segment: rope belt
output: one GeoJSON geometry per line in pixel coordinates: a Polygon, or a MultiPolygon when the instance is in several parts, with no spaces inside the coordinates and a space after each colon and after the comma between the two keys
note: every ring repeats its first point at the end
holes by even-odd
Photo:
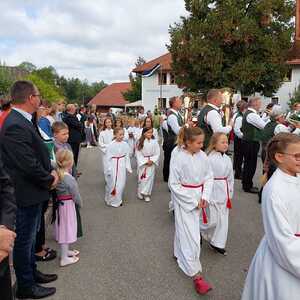
{"type": "Polygon", "coordinates": [[[228,209],[232,209],[232,205],[229,193],[229,187],[228,178],[226,177],[215,177],[214,180],[219,181],[224,181],[226,182],[226,186],[227,198],[226,206],[228,209]]]}
{"type": "Polygon", "coordinates": [[[118,176],[119,166],[119,160],[123,158],[125,158],[126,155],[122,155],[124,156],[118,156],[120,157],[115,156],[111,158],[114,159],[118,160],[117,161],[116,170],[116,174],[114,187],[111,193],[111,195],[115,196],[116,194],[116,188],[118,176]]]}
{"type": "MultiPolygon", "coordinates": [[[[202,183],[203,184],[195,185],[185,184],[181,184],[182,186],[183,187],[191,189],[201,189],[202,194],[204,189],[204,184],[202,183]]],[[[208,220],[206,212],[204,208],[202,208],[202,218],[203,224],[207,224],[208,222],[208,220]]]]}

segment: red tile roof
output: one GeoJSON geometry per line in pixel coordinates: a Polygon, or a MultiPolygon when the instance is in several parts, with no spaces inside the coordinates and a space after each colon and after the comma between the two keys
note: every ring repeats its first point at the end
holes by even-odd
{"type": "Polygon", "coordinates": [[[105,106],[116,107],[123,107],[129,102],[124,99],[122,92],[123,93],[131,89],[131,83],[129,82],[124,82],[120,83],[114,83],[106,87],[97,94],[89,103],[89,105],[105,106]]]}
{"type": "Polygon", "coordinates": [[[167,53],[163,55],[144,64],[133,69],[132,72],[139,73],[140,73],[153,68],[154,67],[158,64],[159,64],[162,66],[162,70],[165,71],[169,71],[173,68],[171,68],[172,58],[171,53],[167,53]]]}

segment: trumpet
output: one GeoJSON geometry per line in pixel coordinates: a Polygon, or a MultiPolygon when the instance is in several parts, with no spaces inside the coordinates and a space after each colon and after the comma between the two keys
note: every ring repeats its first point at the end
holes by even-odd
{"type": "Polygon", "coordinates": [[[194,100],[192,100],[189,96],[185,96],[187,97],[184,97],[183,101],[184,117],[184,122],[185,124],[189,122],[190,121],[192,116],[191,112],[194,106],[194,100]]]}

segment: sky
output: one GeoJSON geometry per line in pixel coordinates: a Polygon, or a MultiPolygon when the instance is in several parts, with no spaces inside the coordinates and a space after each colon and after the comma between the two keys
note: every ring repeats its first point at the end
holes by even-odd
{"type": "Polygon", "coordinates": [[[168,52],[165,46],[169,41],[168,26],[180,21],[180,16],[185,15],[184,0],[33,0],[0,0],[0,61],[10,66],[14,66],[28,60],[39,68],[51,65],[56,69],[59,74],[68,77],[77,77],[81,79],[86,79],[90,82],[103,80],[108,83],[128,80],[128,74],[134,68],[134,64],[138,56],[144,57],[148,61],[168,52]]]}

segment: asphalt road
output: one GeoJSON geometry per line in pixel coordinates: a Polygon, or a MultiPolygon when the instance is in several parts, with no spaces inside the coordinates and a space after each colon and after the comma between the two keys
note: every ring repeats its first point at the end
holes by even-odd
{"type": "MultiPolygon", "coordinates": [[[[59,267],[58,260],[46,263],[39,263],[39,269],[48,273],[58,273],[59,279],[52,285],[57,287],[57,292],[55,296],[47,299],[58,300],[97,300],[192,300],[196,299],[227,300],[235,300],[240,299],[247,269],[258,245],[263,233],[260,208],[256,195],[242,193],[240,181],[236,181],[233,208],[230,214],[230,223],[229,238],[227,247],[228,256],[224,257],[215,253],[204,243],[201,255],[204,276],[215,288],[206,296],[199,296],[194,290],[192,280],[185,276],[178,267],[176,262],[173,258],[173,245],[174,223],[173,219],[168,213],[168,203],[170,196],[168,189],[162,178],[162,168],[158,170],[151,203],[146,203],[136,198],[136,177],[135,172],[128,176],[123,208],[108,208],[104,203],[104,184],[99,149],[82,149],[79,168],[83,173],[79,181],[84,203],[82,214],[84,229],[84,237],[79,240],[74,247],[81,252],[79,263],[63,268],[59,267]]],[[[48,231],[49,238],[47,244],[57,249],[57,245],[52,240],[51,227],[48,231]]]]}

